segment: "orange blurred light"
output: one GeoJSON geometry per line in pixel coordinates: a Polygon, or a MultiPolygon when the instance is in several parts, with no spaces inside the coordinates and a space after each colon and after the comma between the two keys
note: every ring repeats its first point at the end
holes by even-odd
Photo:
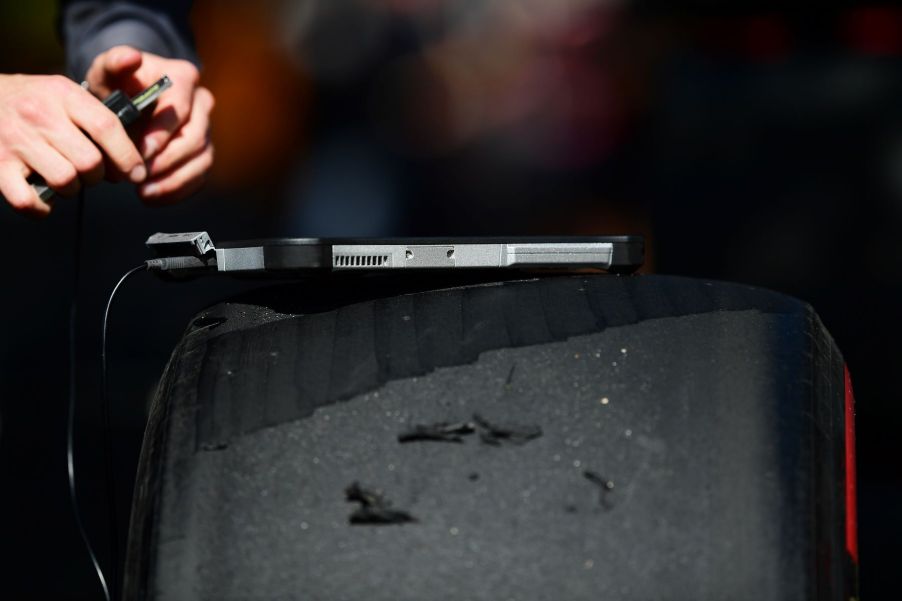
{"type": "Polygon", "coordinates": [[[283,51],[274,44],[274,28],[267,14],[267,3],[226,2],[209,0],[199,0],[195,5],[192,17],[199,55],[203,63],[203,82],[215,95],[217,102],[213,117],[212,137],[216,150],[216,161],[211,174],[212,181],[223,186],[250,186],[280,174],[305,147],[307,123],[310,105],[310,87],[306,77],[283,51]]]}

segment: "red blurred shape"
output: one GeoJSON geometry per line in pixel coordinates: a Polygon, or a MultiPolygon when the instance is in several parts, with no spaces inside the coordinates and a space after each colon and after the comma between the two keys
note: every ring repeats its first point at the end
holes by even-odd
{"type": "Polygon", "coordinates": [[[854,49],[865,54],[880,56],[896,55],[902,52],[902,10],[889,7],[866,7],[855,9],[847,14],[842,24],[843,33],[849,45],[854,49]]]}

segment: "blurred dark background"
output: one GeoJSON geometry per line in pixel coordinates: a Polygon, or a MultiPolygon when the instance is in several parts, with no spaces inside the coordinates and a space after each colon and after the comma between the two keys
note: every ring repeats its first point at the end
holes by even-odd
{"type": "MultiPolygon", "coordinates": [[[[209,187],[193,200],[173,208],[144,208],[127,185],[105,185],[89,191],[79,293],[77,457],[80,503],[102,561],[108,556],[99,405],[99,345],[103,302],[119,275],[146,258],[143,241],[153,231],[207,230],[217,239],[281,235],[372,235],[642,233],[650,239],[647,271],[738,281],[774,289],[810,301],[834,336],[850,366],[857,397],[861,582],[864,598],[888,598],[895,586],[902,509],[902,412],[895,372],[902,363],[902,234],[902,9],[889,4],[822,2],[802,9],[791,3],[682,1],[516,0],[328,0],[196,1],[193,19],[206,84],[218,98],[213,134],[218,156],[209,187]]],[[[75,203],[60,200],[50,219],[32,222],[0,206],[0,252],[5,259],[0,315],[0,599],[98,599],[100,590],[73,523],[66,487],[67,317],[74,284],[75,203]]],[[[192,314],[248,285],[218,280],[167,285],[140,274],[125,288],[111,320],[110,359],[117,493],[122,536],[147,406],[166,360],[192,314]]],[[[53,1],[14,2],[0,1],[0,72],[60,73],[62,62],[53,1]]]]}

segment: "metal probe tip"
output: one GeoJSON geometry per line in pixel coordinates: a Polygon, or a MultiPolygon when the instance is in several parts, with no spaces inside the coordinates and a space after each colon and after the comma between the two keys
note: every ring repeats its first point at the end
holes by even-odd
{"type": "Polygon", "coordinates": [[[159,80],[131,99],[132,104],[140,111],[157,100],[161,93],[172,86],[172,81],[168,76],[164,75],[159,80]]]}

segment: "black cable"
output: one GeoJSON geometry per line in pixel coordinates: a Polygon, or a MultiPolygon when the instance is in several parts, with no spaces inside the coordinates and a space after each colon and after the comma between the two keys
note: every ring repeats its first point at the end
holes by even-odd
{"type": "Polygon", "coordinates": [[[74,451],[74,420],[77,394],[76,363],[77,359],[76,344],[76,330],[77,302],[80,279],[80,273],[84,203],[84,193],[82,189],[78,196],[77,203],[74,280],[72,301],[70,307],[69,330],[69,395],[67,425],[67,455],[68,483],[70,499],[75,521],[82,540],[88,553],[103,591],[105,601],[110,601],[110,593],[101,567],[95,554],[86,531],[82,522],[77,500],[75,480],[74,451]]]}
{"type": "Polygon", "coordinates": [[[108,299],[104,313],[103,322],[101,348],[101,406],[106,453],[106,485],[111,516],[110,520],[111,556],[111,580],[114,591],[119,591],[118,512],[116,503],[114,470],[113,465],[113,437],[110,419],[111,414],[108,391],[106,351],[107,332],[111,307],[118,290],[128,278],[137,273],[147,269],[147,264],[141,264],[125,273],[114,287],[108,299]]]}

